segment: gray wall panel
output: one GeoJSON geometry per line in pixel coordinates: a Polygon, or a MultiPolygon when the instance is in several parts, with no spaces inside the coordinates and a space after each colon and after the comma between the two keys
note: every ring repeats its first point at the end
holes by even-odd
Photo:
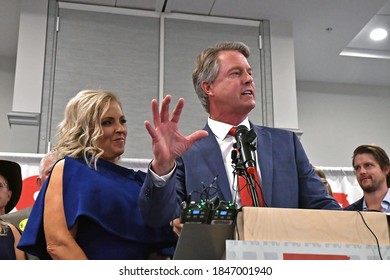
{"type": "Polygon", "coordinates": [[[53,114],[51,124],[51,138],[53,143],[57,125],[63,118],[64,109],[68,101],[82,89],[105,89],[114,91],[120,96],[125,114],[128,120],[129,132],[126,153],[122,156],[137,158],[151,157],[150,149],[151,145],[150,138],[145,129],[143,123],[145,119],[150,119],[150,100],[158,96],[159,28],[159,19],[153,18],[95,12],[60,9],[60,29],[58,33],[54,89],[53,96],[53,114]]]}
{"type": "Polygon", "coordinates": [[[224,40],[237,40],[245,42],[251,49],[250,63],[253,69],[258,92],[256,109],[251,113],[251,120],[263,125],[261,71],[261,56],[258,46],[259,26],[253,25],[229,24],[229,20],[217,22],[187,20],[163,17],[164,23],[163,33],[160,35],[160,18],[152,16],[150,17],[60,8],[58,13],[60,18],[59,32],[48,37],[48,51],[53,50],[52,63],[46,62],[44,100],[42,106],[42,115],[40,145],[40,152],[45,152],[49,135],[51,144],[55,143],[56,127],[63,118],[64,109],[68,101],[82,89],[97,88],[111,90],[117,93],[121,98],[129,127],[128,141],[124,158],[152,158],[151,141],[143,123],[147,119],[151,121],[150,101],[159,97],[159,70],[160,38],[163,38],[164,48],[163,83],[164,81],[163,94],[171,94],[175,104],[179,97],[184,97],[186,102],[179,128],[187,135],[203,127],[207,119],[207,114],[201,106],[193,88],[191,76],[197,54],[204,48],[224,40]],[[49,66],[54,67],[52,72],[49,66]],[[48,82],[48,77],[52,82],[48,82]]]}

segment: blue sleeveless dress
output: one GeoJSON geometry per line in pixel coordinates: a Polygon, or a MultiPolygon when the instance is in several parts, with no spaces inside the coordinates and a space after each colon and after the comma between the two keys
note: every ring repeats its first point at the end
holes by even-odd
{"type": "MultiPolygon", "coordinates": [[[[99,158],[96,170],[89,168],[83,159],[77,159],[65,156],[63,179],[63,196],[65,216],[68,228],[72,228],[77,221],[78,227],[76,241],[89,259],[117,260],[122,259],[147,259],[149,254],[153,252],[172,256],[177,239],[169,225],[161,228],[152,228],[145,225],[140,214],[138,200],[140,190],[146,174],[140,171],[135,171],[104,160],[99,158]]],[[[37,198],[18,246],[19,249],[43,259],[51,259],[46,250],[46,244],[43,226],[44,199],[50,177],[43,186],[37,198]]]]}
{"type": "Polygon", "coordinates": [[[4,231],[0,236],[0,260],[16,260],[15,250],[14,245],[15,241],[13,233],[11,229],[8,225],[0,225],[0,226],[4,228],[5,233],[4,231]]]}

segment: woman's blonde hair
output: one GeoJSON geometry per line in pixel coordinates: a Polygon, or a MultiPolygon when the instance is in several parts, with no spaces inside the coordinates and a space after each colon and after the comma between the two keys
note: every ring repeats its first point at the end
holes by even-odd
{"type": "Polygon", "coordinates": [[[56,137],[56,143],[53,148],[53,152],[58,160],[66,156],[78,158],[83,157],[89,166],[96,168],[96,162],[101,157],[104,152],[101,148],[97,146],[99,140],[103,135],[103,130],[101,122],[103,116],[107,111],[112,101],[117,102],[121,106],[119,99],[113,92],[102,90],[83,90],[69,101],[65,109],[64,119],[58,126],[56,137]]]}

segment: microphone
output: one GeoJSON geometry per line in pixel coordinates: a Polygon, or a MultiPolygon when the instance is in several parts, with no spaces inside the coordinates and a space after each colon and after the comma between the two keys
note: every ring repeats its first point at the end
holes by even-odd
{"type": "Polygon", "coordinates": [[[234,143],[233,148],[235,148],[231,151],[231,155],[232,163],[236,165],[238,161],[238,154],[236,149],[237,147],[236,148],[234,143]]]}
{"type": "Polygon", "coordinates": [[[252,151],[256,150],[256,141],[257,137],[255,132],[252,129],[248,131],[247,127],[243,125],[239,125],[236,130],[235,136],[237,143],[237,147],[241,160],[246,171],[250,174],[255,174],[257,171],[255,162],[252,156],[252,151]]]}

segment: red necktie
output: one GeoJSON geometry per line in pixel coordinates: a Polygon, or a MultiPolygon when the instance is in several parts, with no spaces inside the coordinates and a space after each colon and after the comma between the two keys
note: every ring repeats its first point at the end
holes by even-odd
{"type": "MultiPolygon", "coordinates": [[[[250,186],[247,181],[244,175],[238,175],[238,186],[241,199],[241,202],[242,206],[253,206],[254,204],[252,200],[252,198],[250,186]]],[[[250,176],[251,176],[252,181],[256,191],[258,199],[258,203],[260,207],[264,207],[264,199],[262,193],[259,179],[257,170],[256,168],[249,170],[251,171],[246,173],[250,176]]],[[[229,131],[229,135],[235,137],[236,127],[232,127],[229,131]]]]}

